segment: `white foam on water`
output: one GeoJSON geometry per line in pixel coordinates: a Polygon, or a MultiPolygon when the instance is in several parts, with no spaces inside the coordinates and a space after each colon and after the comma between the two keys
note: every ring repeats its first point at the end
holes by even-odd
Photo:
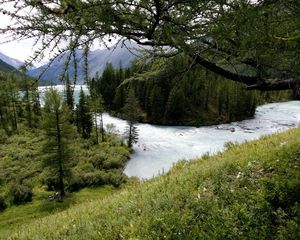
{"type": "MultiPolygon", "coordinates": [[[[124,171],[128,176],[134,176],[143,179],[147,179],[167,171],[178,161],[184,159],[194,159],[201,156],[207,152],[211,154],[215,153],[224,149],[224,144],[229,141],[239,143],[256,139],[262,136],[286,130],[292,127],[296,127],[300,122],[300,101],[292,101],[288,102],[267,104],[258,107],[254,119],[247,120],[226,124],[204,127],[163,126],[159,126],[148,124],[137,124],[139,131],[139,142],[133,146],[133,153],[124,171]]],[[[126,121],[104,114],[104,124],[113,123],[116,127],[119,133],[123,133],[126,125],[126,121]]]]}

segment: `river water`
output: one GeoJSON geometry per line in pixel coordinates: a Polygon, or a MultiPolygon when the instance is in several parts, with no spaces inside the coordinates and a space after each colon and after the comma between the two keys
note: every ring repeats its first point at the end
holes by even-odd
{"type": "MultiPolygon", "coordinates": [[[[224,149],[224,144],[229,141],[241,143],[242,142],[256,139],[262,136],[286,130],[290,128],[295,127],[300,123],[300,101],[290,101],[290,102],[266,104],[258,107],[256,111],[254,119],[231,123],[205,127],[162,126],[158,126],[149,124],[138,124],[139,134],[139,142],[133,146],[133,153],[125,169],[125,174],[143,179],[147,179],[167,171],[178,161],[183,159],[187,160],[199,157],[206,153],[212,154],[224,149]]],[[[126,121],[104,114],[104,124],[113,123],[116,127],[117,133],[122,134],[126,125],[126,121]]]]}
{"type": "MultiPolygon", "coordinates": [[[[206,153],[213,154],[224,149],[224,144],[230,141],[239,143],[256,139],[262,136],[283,131],[296,126],[300,123],[300,101],[291,101],[287,102],[267,104],[260,106],[256,109],[255,117],[253,119],[219,125],[204,127],[168,126],[159,126],[148,124],[137,124],[139,132],[139,138],[138,143],[133,146],[133,153],[124,170],[125,174],[143,179],[147,179],[167,171],[179,160],[184,160],[194,159],[201,156],[206,153]]],[[[116,133],[121,137],[125,129],[126,121],[104,114],[103,118],[105,127],[108,124],[114,124],[116,133]]],[[[80,87],[76,87],[75,94],[77,97],[80,87]]],[[[61,90],[62,86],[56,87],[61,90]]]]}

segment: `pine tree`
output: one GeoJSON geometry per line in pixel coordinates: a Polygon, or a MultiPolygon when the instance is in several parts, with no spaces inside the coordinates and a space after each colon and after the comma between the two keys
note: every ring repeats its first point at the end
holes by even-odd
{"type": "Polygon", "coordinates": [[[103,119],[102,115],[104,110],[103,103],[103,99],[101,94],[97,94],[95,90],[96,89],[90,89],[91,95],[89,99],[89,103],[91,112],[92,112],[94,121],[95,129],[95,141],[97,145],[99,142],[98,124],[97,121],[97,114],[101,115],[100,116],[100,125],[101,137],[101,141],[104,142],[104,134],[103,119]]]}
{"type": "Polygon", "coordinates": [[[51,89],[45,94],[45,102],[42,125],[45,131],[46,135],[46,143],[44,146],[44,152],[48,154],[44,161],[44,165],[50,168],[57,180],[58,186],[58,190],[60,194],[61,200],[65,195],[65,180],[70,174],[70,168],[72,164],[71,158],[71,154],[69,148],[70,143],[70,139],[72,139],[73,131],[72,127],[69,123],[69,111],[67,105],[63,103],[62,99],[57,90],[51,89]]]}
{"type": "Polygon", "coordinates": [[[74,104],[73,91],[71,87],[70,79],[68,73],[65,80],[65,96],[66,102],[70,110],[73,110],[74,108],[74,104]]]}
{"type": "Polygon", "coordinates": [[[175,86],[171,91],[169,95],[169,96],[166,109],[165,120],[170,120],[172,121],[177,120],[175,121],[180,120],[183,115],[185,107],[185,97],[184,93],[182,89],[175,86]]]}
{"type": "Polygon", "coordinates": [[[89,107],[87,98],[82,89],[81,87],[81,89],[79,98],[79,102],[76,109],[76,120],[78,132],[81,133],[82,137],[86,139],[89,138],[90,138],[92,130],[93,124],[93,122],[91,112],[89,107]]]}
{"type": "Polygon", "coordinates": [[[113,106],[113,102],[117,85],[116,80],[116,74],[114,69],[111,63],[108,63],[105,68],[101,78],[100,79],[100,85],[99,89],[101,94],[102,94],[105,104],[110,108],[113,106]]]}
{"type": "Polygon", "coordinates": [[[151,93],[150,98],[151,115],[151,117],[154,121],[155,122],[161,121],[162,117],[163,119],[164,109],[164,97],[162,91],[160,87],[156,85],[154,85],[154,86],[151,93]]]}
{"type": "Polygon", "coordinates": [[[128,125],[125,131],[125,135],[127,140],[127,144],[129,148],[132,148],[132,145],[138,141],[138,130],[135,124],[136,124],[139,118],[140,112],[141,112],[138,100],[136,99],[134,91],[132,88],[130,88],[126,99],[125,105],[123,109],[124,115],[127,121],[128,125]]]}
{"type": "Polygon", "coordinates": [[[1,72],[0,77],[0,123],[1,128],[3,128],[7,135],[9,135],[13,133],[18,131],[18,117],[17,108],[19,104],[19,91],[20,89],[17,84],[16,78],[13,76],[9,76],[1,72]]]}

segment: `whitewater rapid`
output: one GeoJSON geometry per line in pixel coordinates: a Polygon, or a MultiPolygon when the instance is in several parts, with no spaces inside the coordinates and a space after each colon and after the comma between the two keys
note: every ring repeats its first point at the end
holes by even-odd
{"type": "MultiPolygon", "coordinates": [[[[137,124],[139,131],[139,138],[138,143],[133,146],[133,153],[124,171],[127,176],[134,176],[143,179],[148,179],[168,171],[177,161],[185,159],[186,160],[194,159],[208,153],[213,154],[224,149],[224,144],[230,141],[239,143],[257,139],[262,136],[283,131],[296,126],[300,123],[300,101],[289,101],[289,102],[266,104],[258,107],[256,111],[254,119],[247,120],[225,124],[203,127],[169,126],[160,126],[148,124],[137,124]]],[[[124,132],[126,121],[104,114],[104,124],[114,124],[116,128],[116,133],[120,135],[124,132]]]]}

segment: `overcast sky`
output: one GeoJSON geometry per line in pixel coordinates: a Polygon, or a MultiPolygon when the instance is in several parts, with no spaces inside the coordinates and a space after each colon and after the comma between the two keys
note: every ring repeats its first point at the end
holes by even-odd
{"type": "MultiPolygon", "coordinates": [[[[32,52],[33,40],[25,40],[27,41],[16,42],[18,41],[8,43],[0,44],[0,52],[1,52],[10,57],[23,61],[27,59],[30,55],[32,52]]],[[[6,16],[7,15],[0,14],[0,27],[3,28],[11,24],[11,20],[10,17],[6,16]]],[[[6,40],[4,36],[0,36],[0,42],[2,42],[6,40]]]]}
{"type": "MultiPolygon", "coordinates": [[[[0,47],[0,52],[12,58],[14,58],[21,61],[25,61],[28,57],[32,55],[34,51],[33,49],[34,39],[30,39],[23,41],[17,41],[6,43],[1,43],[6,41],[5,37],[0,35],[0,47]]],[[[10,17],[7,16],[0,13],[0,28],[4,28],[12,23],[10,17]]],[[[44,58],[41,62],[37,63],[35,61],[34,65],[36,66],[40,66],[48,62],[50,57],[46,53],[44,58]]],[[[91,47],[93,48],[90,50],[93,50],[101,48],[105,48],[105,46],[101,46],[97,44],[91,47]]],[[[106,44],[110,46],[113,45],[118,41],[114,40],[111,42],[106,44]]]]}

